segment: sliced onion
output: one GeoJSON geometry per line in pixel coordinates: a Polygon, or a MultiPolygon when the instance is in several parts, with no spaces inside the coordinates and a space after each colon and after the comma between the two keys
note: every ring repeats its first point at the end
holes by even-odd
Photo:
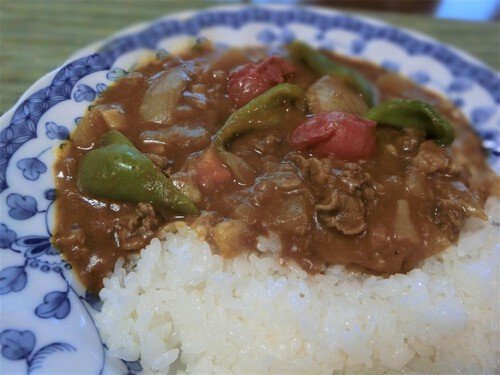
{"type": "Polygon", "coordinates": [[[176,109],[183,92],[186,88],[189,77],[182,69],[173,69],[159,74],[155,79],[143,98],[140,110],[144,120],[162,124],[169,124],[172,120],[172,116],[176,109]]]}
{"type": "Polygon", "coordinates": [[[364,113],[369,109],[361,96],[357,93],[347,84],[341,79],[330,76],[324,76],[311,85],[306,93],[311,112],[315,113],[335,111],[346,112],[351,114],[360,115],[364,113]]]}
{"type": "Polygon", "coordinates": [[[407,241],[411,243],[419,243],[420,239],[417,231],[411,219],[409,202],[405,199],[401,199],[396,202],[396,211],[394,219],[394,235],[397,240],[407,241]]]}

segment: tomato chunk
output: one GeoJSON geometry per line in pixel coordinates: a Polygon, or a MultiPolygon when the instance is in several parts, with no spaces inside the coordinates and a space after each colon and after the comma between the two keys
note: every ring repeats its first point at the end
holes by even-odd
{"type": "Polygon", "coordinates": [[[310,150],[314,156],[319,157],[331,156],[348,161],[355,161],[369,158],[375,150],[376,142],[375,132],[376,122],[343,112],[322,112],[311,117],[301,124],[290,134],[289,141],[292,146],[299,150],[310,150]]]}
{"type": "Polygon", "coordinates": [[[263,93],[278,84],[284,83],[288,77],[295,73],[295,69],[291,63],[280,57],[276,56],[272,56],[267,58],[258,64],[247,64],[238,70],[230,74],[228,85],[228,96],[237,107],[241,107],[257,96],[263,93]]]}
{"type": "Polygon", "coordinates": [[[215,190],[219,187],[229,183],[233,180],[233,176],[231,172],[219,159],[216,151],[213,147],[209,147],[200,156],[195,165],[195,181],[200,189],[206,192],[210,192],[215,190]]]}

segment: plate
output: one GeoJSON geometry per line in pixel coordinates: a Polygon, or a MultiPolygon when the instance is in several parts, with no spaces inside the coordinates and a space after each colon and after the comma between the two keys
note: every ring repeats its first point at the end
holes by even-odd
{"type": "Polygon", "coordinates": [[[77,125],[88,106],[108,86],[131,70],[146,56],[181,49],[196,38],[206,37],[222,45],[277,45],[300,39],[315,46],[379,64],[389,70],[396,71],[429,88],[450,98],[468,117],[483,140],[484,147],[490,151],[490,163],[496,172],[500,173],[500,123],[498,110],[500,102],[500,76],[470,56],[422,35],[370,19],[320,8],[284,6],[235,6],[172,14],[158,20],[131,28],[77,53],[62,66],[36,82],[0,120],[0,306],[2,317],[0,329],[0,367],[3,373],[16,374],[40,372],[54,374],[80,373],[87,374],[132,374],[141,372],[140,362],[125,362],[110,358],[93,321],[93,315],[99,308],[99,300],[85,291],[72,274],[71,265],[64,261],[50,242],[55,197],[52,167],[56,150],[77,125]]]}

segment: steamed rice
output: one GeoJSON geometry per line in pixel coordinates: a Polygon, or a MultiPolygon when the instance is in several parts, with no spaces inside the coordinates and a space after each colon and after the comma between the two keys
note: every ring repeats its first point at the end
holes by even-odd
{"type": "Polygon", "coordinates": [[[166,373],[175,369],[180,373],[293,374],[325,374],[350,373],[371,374],[394,373],[498,373],[500,356],[499,300],[500,200],[491,198],[486,206],[490,217],[489,223],[470,218],[462,233],[459,245],[427,260],[419,269],[385,278],[348,272],[339,266],[329,268],[324,275],[311,276],[297,267],[280,265],[274,254],[277,245],[272,237],[260,240],[261,255],[248,254],[229,260],[212,254],[208,245],[196,232],[179,223],[176,233],[167,234],[163,240],[155,239],[141,253],[135,265],[126,271],[123,261],[118,262],[112,276],[105,280],[100,296],[103,302],[102,311],[95,317],[98,327],[111,355],[130,361],[140,359],[145,373],[166,373]]]}

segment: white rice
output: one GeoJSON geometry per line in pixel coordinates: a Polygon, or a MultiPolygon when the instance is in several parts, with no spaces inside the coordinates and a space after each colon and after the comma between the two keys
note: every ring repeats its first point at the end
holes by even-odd
{"type": "MultiPolygon", "coordinates": [[[[101,311],[96,317],[99,330],[112,355],[129,361],[140,359],[146,374],[172,372],[205,374],[331,374],[436,373],[499,374],[500,348],[499,265],[500,255],[500,199],[490,199],[487,206],[491,222],[470,219],[464,229],[458,245],[439,255],[428,259],[419,269],[385,278],[361,275],[345,271],[342,267],[331,267],[324,275],[310,276],[299,268],[281,267],[269,251],[262,256],[242,255],[230,261],[212,254],[208,245],[194,231],[180,224],[177,233],[167,235],[163,241],[155,239],[142,252],[135,266],[128,272],[118,263],[112,276],[105,280],[100,296],[104,303],[101,311]]],[[[273,243],[263,239],[260,250],[265,251],[273,243]]]]}

